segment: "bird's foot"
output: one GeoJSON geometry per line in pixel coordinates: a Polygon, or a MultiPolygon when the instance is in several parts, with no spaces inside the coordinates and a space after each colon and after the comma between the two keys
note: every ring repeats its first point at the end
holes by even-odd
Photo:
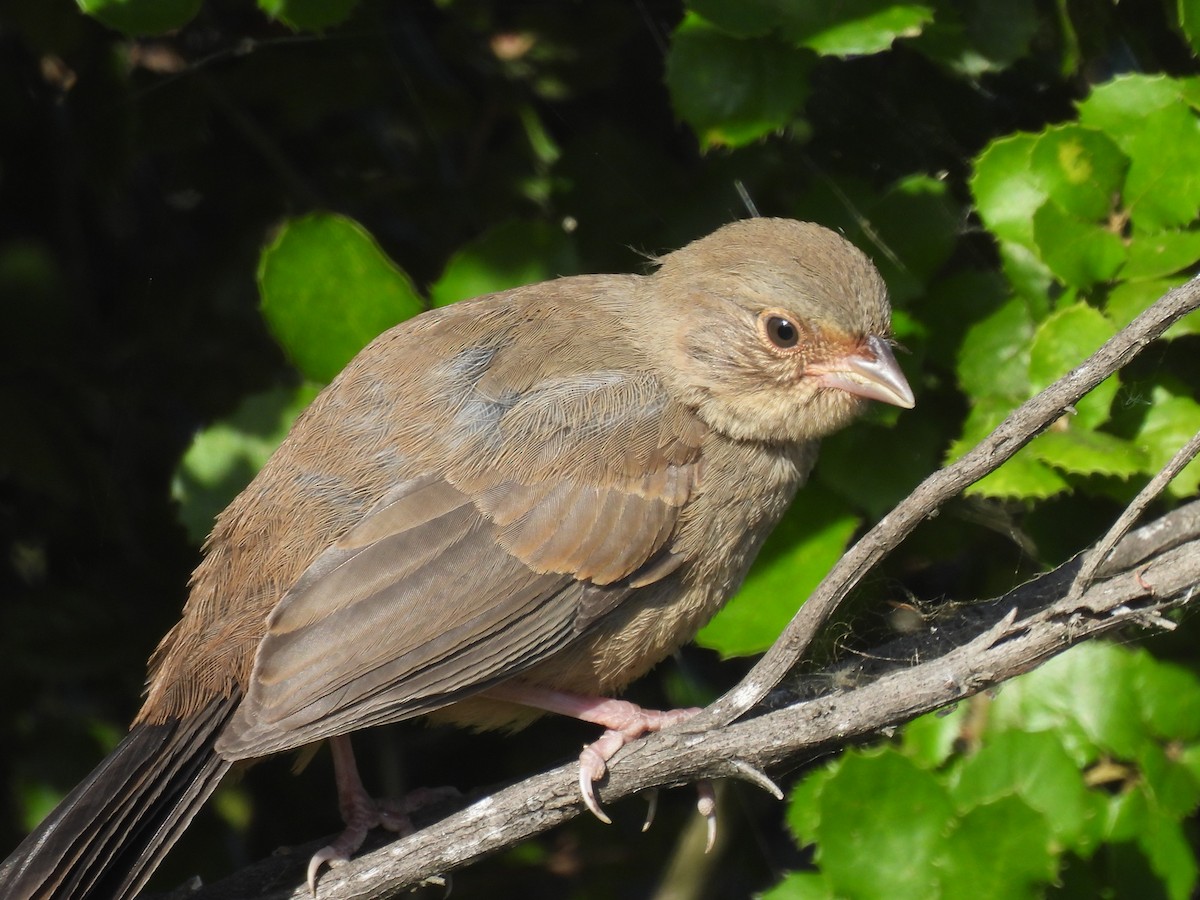
{"type": "Polygon", "coordinates": [[[324,866],[336,867],[348,861],[361,846],[372,829],[381,827],[402,837],[415,831],[411,821],[411,814],[422,808],[459,795],[458,791],[452,787],[418,789],[410,792],[401,800],[375,800],[366,791],[359,778],[349,737],[341,736],[330,739],[338,791],[339,808],[345,827],[334,841],[317,851],[309,861],[306,880],[311,894],[315,897],[317,876],[324,866]]]}
{"type": "Polygon", "coordinates": [[[606,730],[598,740],[584,747],[580,755],[579,786],[585,805],[602,822],[611,825],[611,821],[596,799],[594,784],[606,775],[608,761],[624,746],[648,734],[662,730],[685,721],[700,711],[696,707],[664,711],[644,709],[630,702],[610,699],[591,700],[586,702],[576,717],[605,726],[606,730]]]}
{"type": "MultiPolygon", "coordinates": [[[[608,762],[623,746],[648,734],[665,729],[685,721],[700,712],[699,708],[684,708],[672,710],[648,710],[628,701],[589,697],[513,682],[490,688],[486,694],[492,697],[561,714],[603,726],[606,730],[598,740],[586,746],[580,754],[579,788],[585,805],[602,823],[611,824],[611,820],[603,810],[596,797],[594,784],[606,775],[608,762]]],[[[698,809],[708,822],[709,847],[715,840],[715,797],[711,784],[705,781],[697,783],[699,794],[698,809]]],[[[653,819],[655,803],[653,798],[643,831],[653,819]]]]}

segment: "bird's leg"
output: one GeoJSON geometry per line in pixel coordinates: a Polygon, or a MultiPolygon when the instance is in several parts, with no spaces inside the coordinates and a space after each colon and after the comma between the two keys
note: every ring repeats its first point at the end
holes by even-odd
{"type": "MultiPolygon", "coordinates": [[[[598,740],[584,747],[580,755],[579,787],[585,804],[598,819],[607,824],[612,822],[596,800],[594,783],[606,775],[608,761],[625,745],[647,734],[659,731],[687,720],[699,712],[699,708],[686,708],[671,710],[648,710],[628,701],[583,696],[530,685],[510,682],[489,688],[485,696],[541,709],[600,725],[606,729],[598,740]]],[[[708,821],[711,845],[715,829],[715,807],[713,803],[711,786],[705,782],[699,786],[701,795],[698,808],[708,821]]]]}
{"type": "Polygon", "coordinates": [[[360,848],[370,830],[377,826],[403,836],[414,832],[410,814],[421,807],[458,792],[451,788],[426,789],[410,792],[400,801],[376,800],[368,794],[360,778],[350,738],[346,734],[330,738],[329,743],[334,766],[339,808],[345,827],[342,833],[330,844],[317,851],[310,860],[307,871],[307,883],[312,894],[316,896],[316,877],[324,863],[335,866],[348,861],[352,854],[360,848]]]}

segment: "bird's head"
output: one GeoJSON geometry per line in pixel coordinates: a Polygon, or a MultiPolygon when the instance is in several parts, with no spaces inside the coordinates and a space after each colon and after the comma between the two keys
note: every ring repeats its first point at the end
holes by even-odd
{"type": "Polygon", "coordinates": [[[914,396],[891,351],[890,307],[884,282],[871,261],[848,241],[821,226],[784,219],[758,218],[735,222],[660,259],[660,268],[647,279],[648,299],[642,310],[653,318],[646,325],[657,332],[656,348],[663,353],[673,392],[694,408],[712,426],[736,439],[791,442],[815,440],[845,425],[872,399],[911,409],[914,396]]]}

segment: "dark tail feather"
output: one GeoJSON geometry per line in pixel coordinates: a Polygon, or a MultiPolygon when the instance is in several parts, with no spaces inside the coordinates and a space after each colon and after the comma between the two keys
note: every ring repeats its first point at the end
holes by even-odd
{"type": "Polygon", "coordinates": [[[29,835],[0,868],[0,897],[11,900],[122,900],[135,896],[205,800],[231,765],[213,751],[216,739],[236,704],[236,698],[218,698],[192,717],[153,725],[137,724],[110,755],[29,835]]]}

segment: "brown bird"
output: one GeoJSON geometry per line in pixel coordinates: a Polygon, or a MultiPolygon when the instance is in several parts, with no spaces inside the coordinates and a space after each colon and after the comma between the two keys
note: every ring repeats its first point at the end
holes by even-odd
{"type": "Polygon", "coordinates": [[[687,717],[607,699],[682,644],[728,599],[815,462],[818,439],[850,422],[869,398],[911,408],[914,397],[889,348],[890,314],[884,283],[867,257],[831,230],[790,220],[753,219],[732,224],[663,258],[652,275],[578,276],[520,288],[425,313],[379,336],[318,396],[259,474],[217,519],[180,620],[150,658],[147,699],[125,739],[14,853],[0,873],[0,896],[10,898],[127,898],[137,892],[231,764],[331,739],[346,832],[314,858],[310,871],[348,857],[375,824],[398,826],[397,815],[369,800],[355,772],[349,732],[423,715],[475,728],[514,727],[549,711],[580,717],[608,729],[581,756],[581,787],[597,814],[591,785],[623,743],[687,717]]]}

